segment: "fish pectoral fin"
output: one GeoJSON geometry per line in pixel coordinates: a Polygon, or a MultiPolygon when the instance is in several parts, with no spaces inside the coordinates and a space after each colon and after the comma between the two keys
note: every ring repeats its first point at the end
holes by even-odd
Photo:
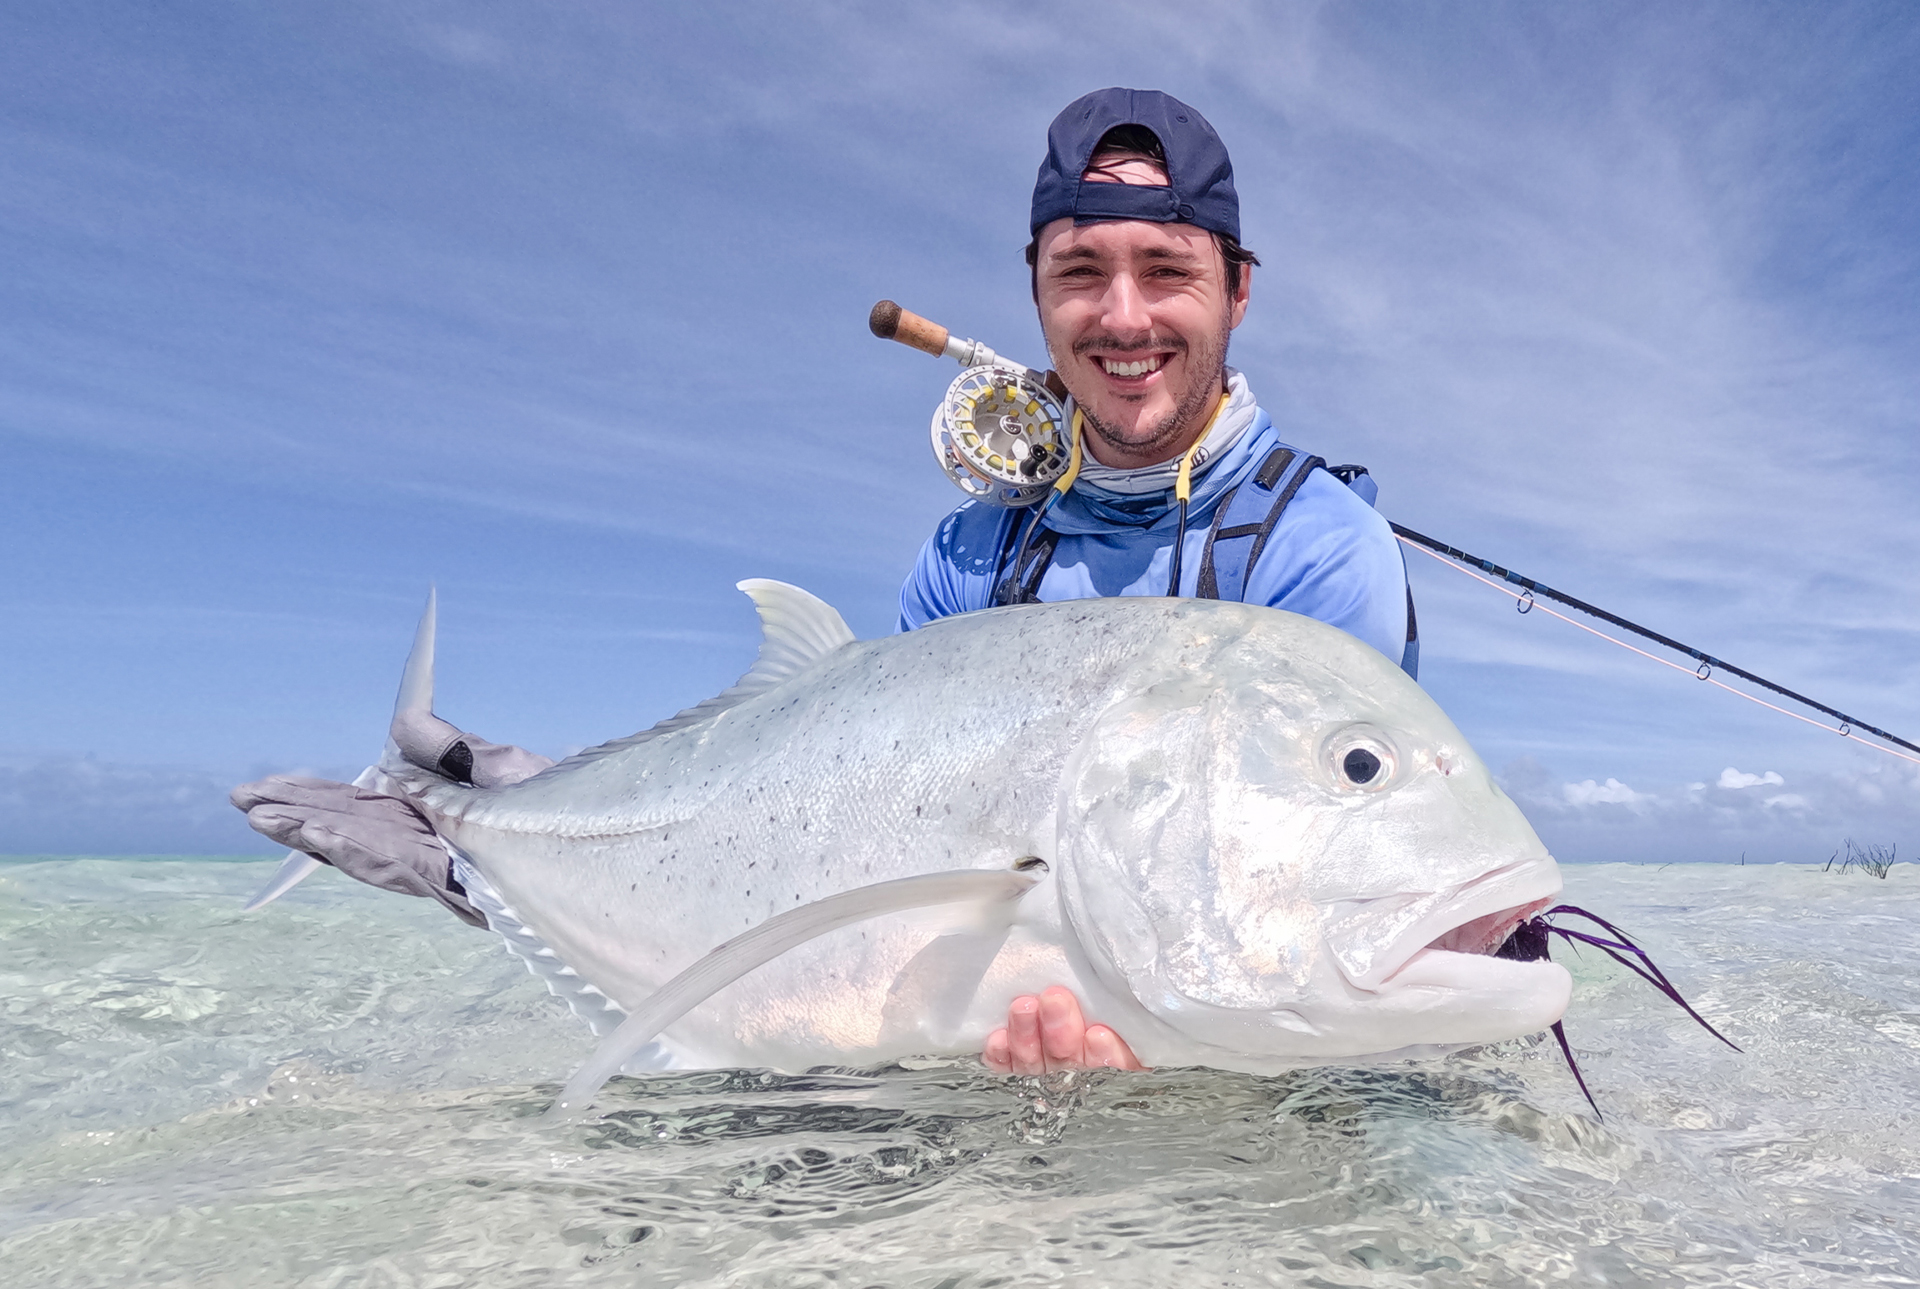
{"type": "Polygon", "coordinates": [[[789,950],[852,923],[907,910],[978,901],[986,905],[1016,899],[1040,880],[1038,872],[972,869],[948,871],[886,881],[834,895],[782,913],[723,943],[673,978],[635,1008],[568,1083],[547,1116],[549,1121],[568,1120],[584,1110],[598,1090],[656,1035],[716,992],[789,950]]]}

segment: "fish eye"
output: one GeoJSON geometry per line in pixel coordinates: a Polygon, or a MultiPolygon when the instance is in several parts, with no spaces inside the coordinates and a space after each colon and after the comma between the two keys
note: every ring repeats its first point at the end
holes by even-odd
{"type": "Polygon", "coordinates": [[[1349,781],[1357,785],[1363,785],[1373,780],[1379,773],[1383,764],[1377,755],[1365,748],[1354,748],[1346,753],[1342,761],[1342,769],[1345,776],[1349,781]]]}
{"type": "Polygon", "coordinates": [[[1403,759],[1397,753],[1395,744],[1385,732],[1366,725],[1354,725],[1337,730],[1325,743],[1323,764],[1330,770],[1337,786],[1343,789],[1376,792],[1387,789],[1396,780],[1396,772],[1403,759]]]}

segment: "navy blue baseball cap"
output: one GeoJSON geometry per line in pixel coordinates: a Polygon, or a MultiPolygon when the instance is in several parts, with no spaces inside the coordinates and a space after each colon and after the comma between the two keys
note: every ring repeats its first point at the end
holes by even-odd
{"type": "Polygon", "coordinates": [[[1112,88],[1095,91],[1071,103],[1054,120],[1048,131],[1048,152],[1040,167],[1032,199],[1031,230],[1034,234],[1053,220],[1071,217],[1078,223],[1110,219],[1183,222],[1239,240],[1239,209],[1228,152],[1210,124],[1195,110],[1161,91],[1112,88]],[[1099,141],[1113,128],[1133,124],[1153,132],[1163,147],[1170,184],[1165,186],[1083,181],[1082,177],[1099,141]]]}

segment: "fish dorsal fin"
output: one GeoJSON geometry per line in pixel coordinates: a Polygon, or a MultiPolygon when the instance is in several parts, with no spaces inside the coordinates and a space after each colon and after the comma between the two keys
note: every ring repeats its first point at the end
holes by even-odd
{"type": "Polygon", "coordinates": [[[638,734],[579,752],[571,761],[590,760],[711,719],[751,697],[779,685],[856,638],[836,609],[801,588],[769,579],[748,579],[737,584],[754,602],[760,617],[764,636],[756,662],[735,684],[713,697],[684,710],[638,734]]]}
{"type": "Polygon", "coordinates": [[[839,613],[828,604],[797,586],[767,579],[747,579],[736,585],[753,600],[761,620],[763,639],[755,664],[728,689],[651,727],[643,737],[654,737],[709,719],[752,696],[779,685],[823,657],[856,638],[839,613]]]}
{"type": "Polygon", "coordinates": [[[763,628],[763,641],[755,663],[733,689],[768,688],[785,680],[856,638],[836,609],[801,588],[769,579],[747,579],[736,585],[754,601],[763,628]]]}

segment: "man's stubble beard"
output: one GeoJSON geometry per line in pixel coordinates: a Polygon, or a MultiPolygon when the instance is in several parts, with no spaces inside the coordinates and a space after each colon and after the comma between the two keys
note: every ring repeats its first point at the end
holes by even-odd
{"type": "MultiPolygon", "coordinates": [[[[1187,346],[1178,346],[1192,370],[1210,372],[1212,377],[1194,382],[1171,412],[1153,427],[1145,442],[1131,442],[1113,427],[1101,421],[1084,403],[1076,402],[1087,427],[1102,443],[1118,452],[1130,455],[1153,454],[1157,463],[1170,458],[1173,452],[1159,455],[1165,446],[1178,441],[1183,426],[1217,404],[1224,385],[1225,359],[1231,335],[1231,324],[1223,317],[1220,329],[1208,335],[1197,352],[1187,346]]],[[[1092,337],[1075,345],[1075,353],[1104,345],[1116,346],[1111,337],[1092,337]]]]}

